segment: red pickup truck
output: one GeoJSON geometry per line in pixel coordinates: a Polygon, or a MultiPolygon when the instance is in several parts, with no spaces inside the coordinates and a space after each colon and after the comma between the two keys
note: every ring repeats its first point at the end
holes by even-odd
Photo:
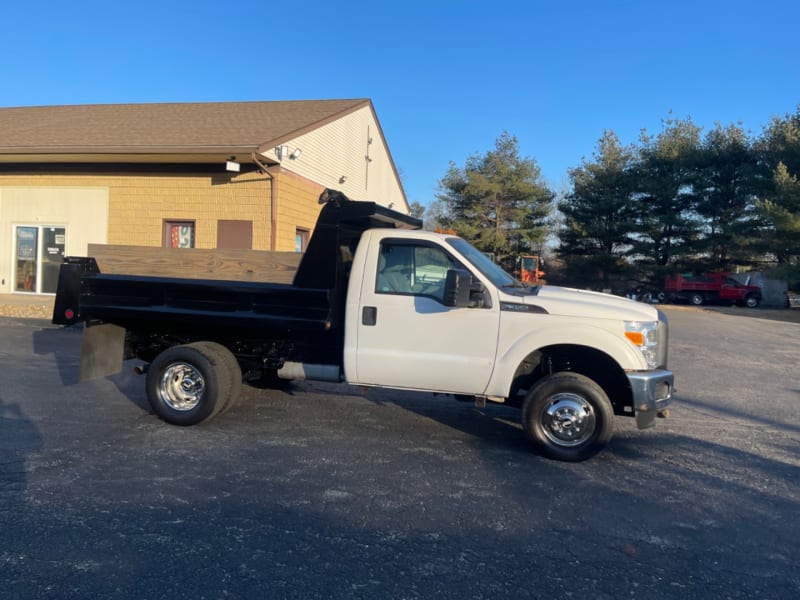
{"type": "Polygon", "coordinates": [[[690,275],[678,274],[674,277],[666,276],[664,286],[665,299],[671,302],[680,300],[687,301],[694,305],[701,305],[705,303],[730,303],[755,309],[760,303],[762,298],[761,287],[743,284],[731,277],[731,273],[719,272],[708,272],[698,275],[690,275]]]}

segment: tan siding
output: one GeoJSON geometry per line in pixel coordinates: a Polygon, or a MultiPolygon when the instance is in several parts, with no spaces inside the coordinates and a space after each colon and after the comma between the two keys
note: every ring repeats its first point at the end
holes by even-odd
{"type": "Polygon", "coordinates": [[[266,177],[258,174],[244,174],[233,177],[222,175],[44,175],[0,175],[0,186],[89,187],[105,187],[109,190],[108,243],[144,246],[161,246],[163,219],[183,219],[196,221],[196,248],[213,248],[216,244],[216,222],[221,219],[253,220],[253,249],[269,249],[269,213],[270,183],[266,177]]]}
{"type": "Polygon", "coordinates": [[[276,251],[293,251],[295,247],[295,235],[297,226],[312,231],[321,208],[318,202],[319,195],[323,191],[323,187],[294,174],[285,172],[278,175],[278,188],[279,192],[278,209],[278,225],[276,251]]]}
{"type": "Polygon", "coordinates": [[[215,248],[217,236],[216,225],[219,219],[253,220],[253,249],[267,249],[269,245],[269,230],[265,215],[269,200],[269,184],[266,178],[255,175],[243,175],[235,177],[199,175],[169,176],[151,177],[126,177],[119,187],[112,187],[109,232],[109,243],[151,246],[161,246],[163,220],[195,220],[195,245],[199,248],[215,248]]]}
{"type": "MultiPolygon", "coordinates": [[[[74,175],[0,176],[0,186],[39,187],[47,188],[62,187],[107,188],[109,201],[107,225],[107,235],[103,234],[101,241],[111,244],[142,246],[162,246],[163,220],[195,220],[195,244],[197,248],[215,248],[217,238],[217,221],[225,219],[249,220],[253,221],[253,250],[266,250],[270,249],[270,180],[263,175],[246,174],[234,177],[201,175],[74,175]]],[[[284,172],[276,175],[279,196],[276,251],[293,251],[295,247],[295,232],[297,227],[312,231],[320,210],[318,198],[324,187],[292,173],[284,172]]]]}

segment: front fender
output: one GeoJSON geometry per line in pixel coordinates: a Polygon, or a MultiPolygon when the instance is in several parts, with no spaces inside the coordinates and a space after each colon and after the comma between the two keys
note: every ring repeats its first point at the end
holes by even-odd
{"type": "MultiPolygon", "coordinates": [[[[489,383],[486,394],[490,396],[508,397],[516,370],[525,358],[534,351],[549,346],[562,344],[584,346],[605,353],[625,371],[646,370],[647,366],[641,354],[633,344],[623,337],[603,328],[587,323],[552,323],[543,327],[529,326],[523,328],[518,319],[513,319],[514,323],[502,324],[496,365],[489,383]]],[[[529,319],[536,319],[540,324],[546,319],[554,317],[546,315],[515,315],[529,319]]]]}

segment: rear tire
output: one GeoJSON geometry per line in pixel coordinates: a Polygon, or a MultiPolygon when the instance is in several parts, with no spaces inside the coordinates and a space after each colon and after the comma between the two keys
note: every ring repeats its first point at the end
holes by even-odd
{"type": "Polygon", "coordinates": [[[702,295],[700,294],[691,294],[689,299],[691,304],[695,306],[699,306],[703,304],[704,303],[704,299],[702,295]]]}
{"type": "Polygon", "coordinates": [[[605,447],[613,436],[613,408],[603,389],[586,376],[571,372],[562,372],[547,376],[536,383],[528,393],[522,408],[522,425],[528,439],[539,453],[549,458],[572,462],[582,461],[595,455],[605,447]]]}
{"type": "Polygon", "coordinates": [[[223,386],[228,377],[225,373],[227,369],[222,358],[207,348],[196,345],[182,345],[169,348],[160,353],[151,363],[147,373],[146,386],[146,393],[151,406],[157,415],[169,423],[182,426],[196,425],[211,418],[222,408],[226,400],[223,386]]]}
{"type": "Polygon", "coordinates": [[[221,405],[213,416],[222,414],[234,406],[240,398],[242,385],[242,372],[238,361],[228,348],[223,345],[216,342],[206,341],[191,343],[188,346],[197,348],[208,352],[216,356],[219,363],[223,366],[220,373],[222,390],[222,400],[221,405]]]}
{"type": "Polygon", "coordinates": [[[759,306],[760,302],[760,298],[753,294],[748,294],[745,299],[744,302],[745,307],[750,308],[755,308],[759,306]]]}

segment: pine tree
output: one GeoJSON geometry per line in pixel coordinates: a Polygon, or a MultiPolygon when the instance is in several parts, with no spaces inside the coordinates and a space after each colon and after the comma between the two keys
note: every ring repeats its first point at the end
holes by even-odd
{"type": "Polygon", "coordinates": [[[495,148],[484,155],[469,157],[463,169],[451,163],[447,173],[440,182],[441,192],[436,197],[446,208],[446,214],[440,218],[441,225],[452,229],[482,251],[494,253],[498,261],[506,261],[516,254],[534,251],[544,240],[548,232],[546,221],[550,213],[553,193],[542,180],[540,169],[534,160],[520,157],[517,139],[505,132],[496,140],[495,148]]]}
{"type": "Polygon", "coordinates": [[[631,201],[632,181],[630,172],[633,156],[631,149],[622,147],[616,135],[608,130],[599,141],[592,161],[584,160],[582,165],[569,171],[573,189],[558,205],[558,209],[564,215],[557,254],[566,261],[568,275],[575,279],[601,280],[604,287],[609,287],[613,276],[624,274],[627,269],[626,253],[631,249],[634,218],[631,201]]]}
{"type": "Polygon", "coordinates": [[[772,170],[772,188],[766,192],[757,204],[757,210],[764,222],[764,249],[775,257],[779,265],[797,265],[797,273],[789,277],[800,282],[800,106],[794,115],[773,118],[758,143],[765,165],[772,170]]]}
{"type": "Polygon", "coordinates": [[[659,281],[665,272],[670,271],[675,263],[685,261],[688,256],[695,253],[699,232],[699,225],[692,203],[693,164],[700,146],[700,128],[689,120],[669,119],[664,121],[662,131],[654,138],[641,134],[634,173],[635,234],[630,253],[639,265],[647,267],[654,279],[659,281]]]}
{"type": "Polygon", "coordinates": [[[701,249],[708,258],[708,266],[713,269],[728,269],[737,264],[750,263],[758,252],[761,226],[756,209],[756,201],[764,191],[769,178],[769,173],[753,148],[753,143],[741,127],[732,125],[725,127],[718,125],[705,136],[696,164],[697,177],[693,184],[697,212],[704,222],[704,244],[701,249]]]}

